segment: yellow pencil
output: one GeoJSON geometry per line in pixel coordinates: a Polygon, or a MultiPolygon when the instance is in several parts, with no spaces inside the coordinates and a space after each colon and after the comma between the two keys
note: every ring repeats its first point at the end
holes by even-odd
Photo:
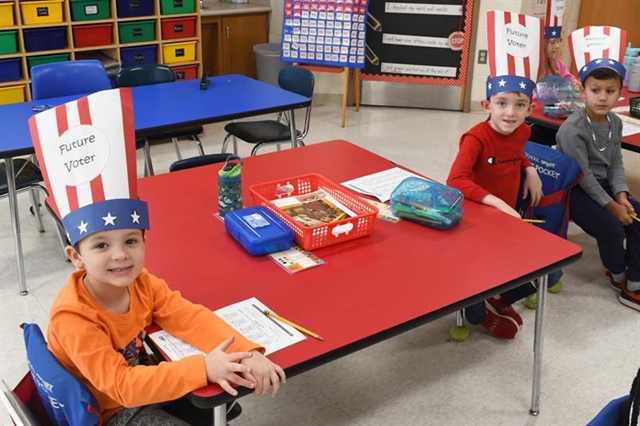
{"type": "Polygon", "coordinates": [[[634,214],[630,215],[633,219],[639,222],[640,222],[640,218],[636,215],[632,215],[634,214]]]}
{"type": "Polygon", "coordinates": [[[530,223],[546,223],[546,220],[534,219],[521,219],[525,222],[530,223]]]}
{"type": "Polygon", "coordinates": [[[286,319],[268,310],[264,310],[263,313],[268,316],[272,317],[306,334],[319,340],[324,341],[324,338],[317,334],[286,319]]]}

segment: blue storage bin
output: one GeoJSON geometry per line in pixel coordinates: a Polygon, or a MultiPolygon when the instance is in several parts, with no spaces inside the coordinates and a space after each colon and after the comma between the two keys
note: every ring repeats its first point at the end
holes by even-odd
{"type": "Polygon", "coordinates": [[[291,228],[290,228],[270,211],[266,208],[262,206],[256,206],[229,212],[224,217],[224,221],[227,232],[247,250],[251,255],[258,256],[281,251],[288,250],[292,245],[294,238],[294,234],[291,228]]]}
{"type": "Polygon", "coordinates": [[[146,16],[154,15],[154,0],[117,0],[117,14],[119,18],[146,16]]]}
{"type": "Polygon", "coordinates": [[[27,29],[23,30],[25,49],[28,52],[66,49],[66,27],[45,27],[47,28],[27,29]]]}
{"type": "Polygon", "coordinates": [[[157,45],[147,45],[120,49],[122,66],[123,68],[133,66],[156,63],[157,49],[157,45]]]}
{"type": "Polygon", "coordinates": [[[20,80],[20,58],[14,58],[12,59],[0,60],[0,82],[16,81],[20,80]]]}

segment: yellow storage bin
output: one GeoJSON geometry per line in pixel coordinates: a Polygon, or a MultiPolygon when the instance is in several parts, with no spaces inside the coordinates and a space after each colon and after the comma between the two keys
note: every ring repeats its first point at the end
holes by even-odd
{"type": "Polygon", "coordinates": [[[0,3],[0,27],[9,27],[15,25],[14,21],[13,10],[13,3],[0,3]]]}
{"type": "Polygon", "coordinates": [[[188,42],[163,44],[163,63],[168,64],[179,63],[195,61],[195,51],[196,41],[192,41],[188,42]]]}
{"type": "Polygon", "coordinates": [[[44,1],[21,1],[20,4],[22,15],[22,20],[25,25],[32,25],[56,23],[63,23],[63,17],[62,10],[63,0],[46,0],[44,1]]]}
{"type": "Polygon", "coordinates": [[[21,102],[25,102],[25,85],[19,85],[17,86],[0,87],[0,104],[8,104],[21,102]]]}

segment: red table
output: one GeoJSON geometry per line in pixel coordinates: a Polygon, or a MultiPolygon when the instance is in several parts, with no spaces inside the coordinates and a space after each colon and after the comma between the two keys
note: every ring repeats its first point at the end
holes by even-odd
{"type": "MultiPolygon", "coordinates": [[[[543,112],[543,105],[536,100],[534,101],[535,107],[531,115],[526,120],[526,122],[553,129],[558,129],[563,123],[565,119],[557,119],[546,116],[543,112]]],[[[623,137],[622,144],[621,143],[622,148],[640,153],[640,133],[635,134],[623,137]]],[[[623,87],[621,93],[622,100],[617,103],[616,107],[624,106],[628,107],[630,102],[629,98],[640,96],[640,93],[629,92],[626,87],[623,87]]],[[[625,115],[630,116],[628,110],[625,115]]]]}
{"type": "MultiPolygon", "coordinates": [[[[149,205],[152,230],[148,232],[146,266],[189,299],[213,310],[254,296],[281,315],[322,335],[324,342],[311,338],[270,355],[271,359],[285,368],[288,376],[293,376],[456,311],[471,304],[541,276],[581,258],[581,247],[486,206],[466,201],[462,223],[447,231],[437,231],[405,220],[395,224],[380,220],[376,222],[372,235],[314,251],[326,264],[291,276],[268,258],[250,256],[226,232],[222,223],[211,215],[217,211],[217,173],[220,166],[214,165],[139,180],[139,194],[149,205]]],[[[337,183],[393,167],[393,162],[346,141],[337,140],[244,159],[242,175],[245,205],[252,204],[248,189],[250,185],[310,173],[319,173],[337,183]]],[[[194,392],[196,405],[215,406],[231,399],[215,385],[194,392]]],[[[546,278],[542,279],[535,333],[542,330],[546,278]]],[[[535,372],[532,410],[537,412],[540,357],[535,372]]],[[[541,356],[542,336],[538,334],[539,350],[541,356]]]]}

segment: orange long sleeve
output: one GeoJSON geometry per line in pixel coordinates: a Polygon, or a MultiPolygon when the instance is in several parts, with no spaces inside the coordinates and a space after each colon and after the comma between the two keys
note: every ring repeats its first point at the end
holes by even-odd
{"type": "Polygon", "coordinates": [[[65,368],[85,383],[98,401],[105,422],[123,407],[134,407],[177,399],[190,392],[207,384],[204,357],[199,355],[188,357],[176,362],[163,362],[156,366],[137,365],[148,325],[155,322],[169,332],[189,342],[204,352],[209,352],[231,335],[235,335],[235,340],[227,352],[265,350],[245,338],[205,307],[196,305],[181,297],[179,292],[171,291],[165,282],[143,270],[139,277],[129,286],[130,308],[126,314],[118,315],[105,310],[92,297],[83,285],[84,271],[78,271],[70,276],[52,306],[48,331],[48,347],[65,368]]]}

